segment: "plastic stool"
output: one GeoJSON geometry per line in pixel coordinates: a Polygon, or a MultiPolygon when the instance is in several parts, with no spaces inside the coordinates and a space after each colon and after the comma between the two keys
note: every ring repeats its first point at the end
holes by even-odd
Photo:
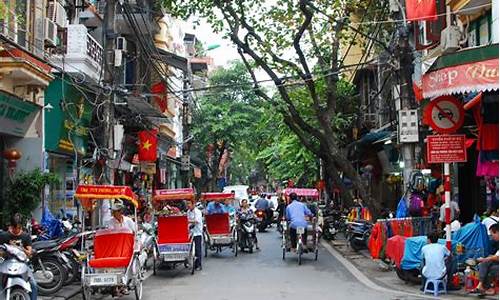
{"type": "Polygon", "coordinates": [[[425,282],[424,294],[431,293],[436,297],[440,294],[447,294],[447,290],[446,286],[447,282],[446,277],[442,279],[435,280],[431,279],[427,279],[426,284],[425,282]],[[428,288],[431,283],[432,285],[432,289],[428,288]],[[442,288],[440,290],[440,284],[442,288]]]}

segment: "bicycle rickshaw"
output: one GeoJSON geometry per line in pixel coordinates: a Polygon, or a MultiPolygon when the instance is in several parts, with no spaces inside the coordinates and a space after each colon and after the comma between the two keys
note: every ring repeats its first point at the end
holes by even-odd
{"type": "Polygon", "coordinates": [[[171,204],[182,201],[194,201],[194,190],[191,188],[185,188],[183,189],[172,189],[156,190],[153,200],[156,212],[156,216],[158,225],[153,257],[153,274],[156,275],[157,271],[157,262],[171,264],[175,269],[175,265],[183,263],[186,268],[191,268],[191,274],[194,274],[196,257],[195,252],[194,242],[189,231],[189,221],[186,213],[179,211],[175,213],[167,215],[161,213],[158,206],[171,204]]]}
{"type": "MultiPolygon", "coordinates": [[[[205,214],[204,238],[205,252],[205,258],[208,254],[208,250],[216,251],[216,253],[221,252],[223,247],[231,247],[236,257],[238,254],[238,235],[234,219],[232,221],[230,214],[226,212],[221,214],[205,214]]],[[[201,200],[205,202],[217,201],[218,202],[224,202],[227,200],[235,201],[234,194],[232,193],[202,193],[201,200]]]]}
{"type": "MultiPolygon", "coordinates": [[[[298,259],[298,264],[302,265],[302,255],[306,252],[310,251],[314,253],[314,260],[318,260],[318,248],[320,233],[317,223],[317,219],[316,216],[311,222],[310,220],[307,228],[301,227],[297,228],[297,240],[296,251],[298,259]],[[307,239],[305,242],[303,236],[306,233],[307,229],[307,239]]],[[[290,194],[294,193],[299,197],[303,197],[313,199],[318,202],[319,196],[318,190],[305,188],[285,188],[283,193],[288,201],[290,194]]],[[[291,251],[290,229],[285,218],[280,222],[283,228],[282,235],[282,259],[284,260],[286,256],[286,253],[291,251]]]]}
{"type": "MultiPolygon", "coordinates": [[[[101,229],[96,231],[93,242],[93,250],[87,253],[87,259],[83,262],[81,275],[82,289],[82,295],[85,300],[91,299],[92,295],[98,292],[105,292],[118,287],[126,287],[134,291],[136,300],[142,299],[144,271],[139,259],[140,251],[138,246],[136,233],[127,228],[121,228],[119,229],[101,229]]],[[[135,221],[137,218],[137,210],[138,204],[137,197],[129,186],[94,185],[79,185],[74,196],[74,197],[80,200],[83,207],[87,210],[92,210],[96,200],[100,200],[121,199],[131,203],[134,208],[135,221]]]]}

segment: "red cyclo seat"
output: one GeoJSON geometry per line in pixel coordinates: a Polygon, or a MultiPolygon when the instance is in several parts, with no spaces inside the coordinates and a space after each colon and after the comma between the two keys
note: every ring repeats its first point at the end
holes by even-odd
{"type": "Polygon", "coordinates": [[[126,228],[121,229],[108,229],[97,231],[94,240],[94,257],[89,261],[89,265],[94,268],[123,268],[127,267],[132,257],[134,249],[134,233],[126,228]]]}
{"type": "Polygon", "coordinates": [[[231,231],[229,221],[229,215],[228,213],[225,213],[221,214],[216,214],[206,215],[205,218],[207,229],[210,235],[211,234],[229,234],[231,231]]]}
{"type": "Polygon", "coordinates": [[[188,219],[186,215],[179,216],[164,216],[158,217],[158,244],[171,244],[190,243],[190,238],[188,224],[188,219]]]}

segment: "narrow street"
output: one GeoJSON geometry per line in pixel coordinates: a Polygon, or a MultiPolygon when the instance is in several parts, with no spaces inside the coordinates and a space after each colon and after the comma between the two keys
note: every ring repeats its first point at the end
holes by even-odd
{"type": "MultiPolygon", "coordinates": [[[[381,293],[365,286],[356,278],[336,259],[323,247],[320,248],[318,262],[313,261],[313,255],[306,255],[302,265],[298,266],[296,256],[290,254],[284,262],[281,258],[280,237],[274,228],[265,233],[259,233],[259,239],[261,250],[253,253],[239,253],[238,257],[234,257],[233,253],[228,249],[219,254],[210,253],[203,263],[203,270],[192,276],[190,272],[181,267],[174,270],[161,269],[156,277],[151,275],[145,282],[143,299],[201,300],[209,299],[214,300],[237,299],[245,300],[262,299],[285,299],[296,300],[313,299],[318,300],[329,299],[369,300],[388,299],[424,299],[406,295],[381,293]]],[[[121,299],[127,300],[134,298],[132,294],[121,299]]],[[[72,299],[82,299],[78,296],[72,299]]]]}

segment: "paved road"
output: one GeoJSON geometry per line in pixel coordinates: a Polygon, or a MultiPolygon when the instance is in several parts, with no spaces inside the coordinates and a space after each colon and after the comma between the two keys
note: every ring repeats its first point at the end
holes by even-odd
{"type": "MultiPolygon", "coordinates": [[[[336,259],[326,249],[321,246],[318,261],[314,261],[312,254],[306,255],[301,267],[297,265],[296,256],[290,255],[283,262],[280,246],[280,237],[274,229],[268,232],[259,234],[259,242],[262,250],[252,254],[240,253],[236,258],[228,248],[220,254],[211,253],[203,262],[203,270],[192,275],[182,267],[175,270],[160,270],[157,276],[151,276],[144,282],[144,300],[162,299],[177,300],[224,300],[228,299],[251,300],[259,299],[272,300],[276,299],[299,300],[313,299],[318,300],[346,299],[350,300],[407,299],[419,299],[414,297],[389,293],[384,293],[370,289],[361,283],[336,259]]],[[[133,299],[132,294],[121,299],[133,299]]]]}

